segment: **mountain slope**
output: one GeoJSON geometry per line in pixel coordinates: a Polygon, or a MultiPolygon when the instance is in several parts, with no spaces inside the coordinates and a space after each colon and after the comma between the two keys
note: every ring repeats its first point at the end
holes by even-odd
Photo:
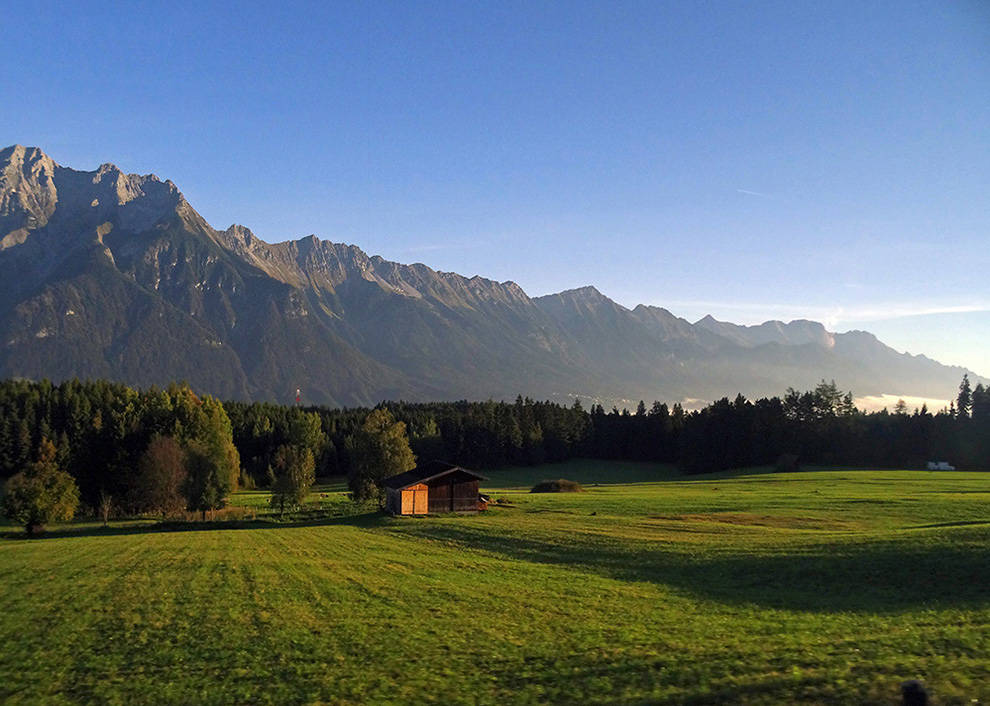
{"type": "Polygon", "coordinates": [[[713,398],[742,392],[750,397],[778,394],[788,386],[808,388],[824,377],[858,393],[950,395],[964,372],[923,358],[898,354],[867,334],[832,334],[814,322],[769,323],[746,328],[708,318],[693,324],[657,307],[623,308],[591,287],[532,299],[515,284],[440,272],[421,264],[404,265],[314,237],[269,245],[240,225],[216,231],[191,207],[173,183],[150,176],[127,175],[108,163],[89,173],[61,167],[38,149],[15,146],[0,151],[0,375],[39,378],[106,377],[137,385],[163,384],[179,378],[220,397],[290,401],[301,387],[305,401],[341,405],[372,404],[384,399],[512,398],[517,394],[560,399],[575,396],[619,402],[645,399],[713,398]]]}
{"type": "Polygon", "coordinates": [[[91,173],[62,168],[37,150],[16,147],[1,151],[0,242],[0,336],[0,375],[35,377],[104,376],[139,385],[162,384],[183,378],[198,388],[224,397],[290,399],[301,379],[320,379],[311,400],[332,403],[368,403],[381,391],[420,391],[417,385],[363,355],[309,315],[303,292],[275,279],[223,247],[222,238],[191,208],[171,182],[125,174],[108,164],[91,173]]]}
{"type": "Polygon", "coordinates": [[[984,379],[961,367],[943,365],[925,357],[899,353],[868,333],[859,331],[838,334],[829,332],[818,322],[799,320],[789,322],[771,321],[755,326],[740,326],[707,316],[694,325],[715,333],[738,345],[741,350],[729,355],[719,366],[725,372],[730,368],[750,383],[740,385],[740,390],[759,390],[776,383],[807,390],[822,379],[841,381],[841,386],[862,395],[882,394],[942,398],[952,397],[963,375],[968,373],[973,382],[984,379]]]}

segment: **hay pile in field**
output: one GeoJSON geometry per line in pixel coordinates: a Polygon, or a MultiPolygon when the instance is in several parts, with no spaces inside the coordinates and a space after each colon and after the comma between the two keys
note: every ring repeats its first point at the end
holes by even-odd
{"type": "Polygon", "coordinates": [[[550,493],[573,492],[584,492],[584,488],[578,482],[565,479],[557,479],[555,480],[545,480],[540,482],[531,489],[530,493],[550,493]]]}

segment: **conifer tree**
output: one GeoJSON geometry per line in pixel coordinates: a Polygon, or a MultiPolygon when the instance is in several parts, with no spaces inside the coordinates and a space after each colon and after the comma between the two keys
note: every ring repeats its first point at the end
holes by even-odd
{"type": "Polygon", "coordinates": [[[972,401],[972,395],[970,383],[968,378],[968,374],[964,374],[959,390],[956,402],[956,413],[958,418],[966,418],[970,416],[972,401]]]}

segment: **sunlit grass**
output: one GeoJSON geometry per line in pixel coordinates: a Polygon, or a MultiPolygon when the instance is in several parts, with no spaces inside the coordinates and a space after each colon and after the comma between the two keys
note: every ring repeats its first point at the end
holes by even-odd
{"type": "MultiPolygon", "coordinates": [[[[893,704],[901,681],[919,677],[933,687],[939,705],[990,701],[990,478],[979,474],[826,470],[783,475],[762,472],[686,478],[665,467],[581,462],[551,467],[490,472],[484,489],[505,502],[478,516],[390,518],[348,504],[341,484],[317,487],[308,514],[288,521],[193,525],[184,529],[84,525],[36,541],[9,534],[0,546],[0,703],[258,704],[373,703],[531,704],[893,704]],[[580,481],[586,493],[530,495],[533,483],[558,476],[580,481]]],[[[264,510],[268,495],[259,491],[237,495],[235,503],[264,510]]]]}

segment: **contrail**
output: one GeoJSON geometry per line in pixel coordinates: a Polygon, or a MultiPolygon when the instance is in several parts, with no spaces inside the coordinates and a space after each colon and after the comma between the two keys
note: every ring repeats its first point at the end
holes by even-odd
{"type": "Polygon", "coordinates": [[[774,199],[779,199],[780,197],[765,194],[749,190],[741,189],[737,189],[735,190],[739,193],[765,198],[774,199]]]}

